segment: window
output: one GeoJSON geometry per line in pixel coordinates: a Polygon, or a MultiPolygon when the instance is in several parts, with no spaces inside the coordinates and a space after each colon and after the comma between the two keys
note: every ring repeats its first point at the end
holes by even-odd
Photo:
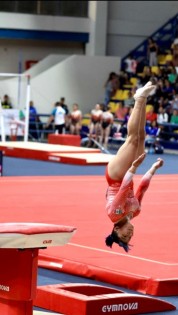
{"type": "Polygon", "coordinates": [[[37,14],[37,2],[39,1],[34,1],[35,0],[31,1],[15,1],[16,3],[16,12],[21,13],[36,14],[37,14]]]}
{"type": "Polygon", "coordinates": [[[41,14],[50,15],[68,16],[79,17],[87,17],[88,9],[88,1],[41,1],[40,4],[41,8],[40,12],[41,14]]]}
{"type": "Polygon", "coordinates": [[[0,12],[15,12],[16,2],[17,1],[0,1],[0,12]]]}
{"type": "Polygon", "coordinates": [[[88,15],[88,1],[52,1],[54,0],[49,1],[45,0],[45,1],[41,0],[33,1],[28,0],[30,1],[0,1],[0,12],[7,12],[22,13],[48,15],[60,16],[81,17],[87,17],[88,15]]]}

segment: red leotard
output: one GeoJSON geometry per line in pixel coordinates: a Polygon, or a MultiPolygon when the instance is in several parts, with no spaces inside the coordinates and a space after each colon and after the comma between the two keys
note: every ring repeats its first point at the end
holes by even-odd
{"type": "Polygon", "coordinates": [[[106,169],[106,176],[109,186],[106,195],[107,202],[106,203],[106,209],[109,217],[113,223],[117,223],[119,221],[124,217],[129,214],[130,214],[132,218],[136,216],[140,213],[141,208],[141,202],[144,194],[148,188],[152,175],[149,171],[142,177],[140,184],[135,195],[133,188],[133,176],[134,174],[129,171],[127,171],[122,181],[117,181],[110,179],[108,173],[106,169]]]}

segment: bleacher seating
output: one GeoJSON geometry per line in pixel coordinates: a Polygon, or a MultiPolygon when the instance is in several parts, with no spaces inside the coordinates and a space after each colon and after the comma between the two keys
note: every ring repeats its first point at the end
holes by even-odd
{"type": "Polygon", "coordinates": [[[138,83],[138,78],[135,77],[131,77],[130,80],[132,87],[136,87],[138,83]]]}

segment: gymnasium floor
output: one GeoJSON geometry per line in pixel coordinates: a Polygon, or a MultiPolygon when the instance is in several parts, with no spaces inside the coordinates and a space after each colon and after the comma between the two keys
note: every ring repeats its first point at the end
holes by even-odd
{"type": "MultiPolygon", "coordinates": [[[[71,176],[104,176],[105,166],[86,166],[70,165],[48,162],[21,159],[4,157],[3,162],[3,177],[30,176],[51,176],[71,176]]],[[[104,282],[102,282],[75,276],[41,268],[39,268],[38,277],[38,284],[40,285],[53,284],[67,282],[79,282],[100,284],[104,282]]],[[[164,167],[158,171],[158,175],[165,174],[178,174],[178,156],[173,154],[165,154],[161,156],[165,162],[164,167]]],[[[158,157],[155,155],[147,155],[147,157],[143,164],[139,169],[137,174],[142,174],[149,168],[152,163],[158,157]]],[[[163,297],[162,299],[166,300],[173,304],[177,307],[177,310],[172,312],[167,312],[164,314],[178,314],[178,296],[171,296],[169,297],[163,297]]],[[[133,291],[124,289],[116,286],[105,283],[105,285],[123,290],[127,292],[133,292],[133,291]]],[[[166,184],[169,185],[169,182],[166,184]]]]}

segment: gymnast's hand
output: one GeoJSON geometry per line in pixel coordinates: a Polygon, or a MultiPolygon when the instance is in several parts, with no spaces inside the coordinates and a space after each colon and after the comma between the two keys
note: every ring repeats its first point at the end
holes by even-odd
{"type": "Polygon", "coordinates": [[[146,153],[143,153],[143,154],[139,156],[136,160],[134,160],[129,170],[130,172],[134,174],[135,173],[137,168],[143,161],[145,159],[146,153]]]}

